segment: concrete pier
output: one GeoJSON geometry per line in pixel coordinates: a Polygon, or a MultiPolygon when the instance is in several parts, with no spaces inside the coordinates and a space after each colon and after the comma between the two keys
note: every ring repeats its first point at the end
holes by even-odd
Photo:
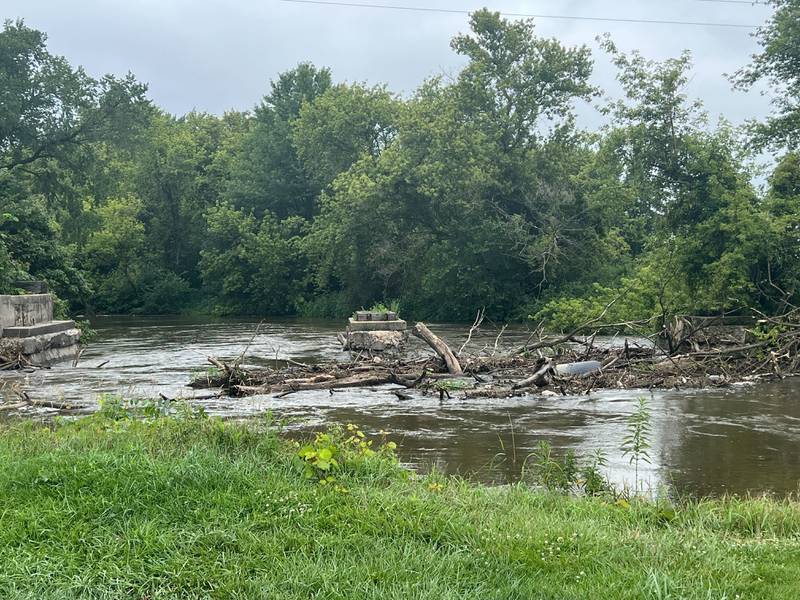
{"type": "Polygon", "coordinates": [[[73,357],[77,351],[77,346],[81,333],[72,320],[53,320],[53,302],[51,294],[26,294],[24,295],[0,295],[0,355],[10,358],[20,357],[32,365],[43,365],[73,357]]]}
{"type": "Polygon", "coordinates": [[[344,349],[355,350],[363,350],[379,352],[402,349],[408,337],[406,321],[398,318],[397,314],[391,311],[383,312],[357,311],[354,316],[348,319],[347,330],[342,341],[344,349]]]}

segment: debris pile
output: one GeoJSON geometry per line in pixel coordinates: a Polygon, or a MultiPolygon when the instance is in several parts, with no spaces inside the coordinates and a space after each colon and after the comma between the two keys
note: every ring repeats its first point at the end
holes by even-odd
{"type": "Polygon", "coordinates": [[[456,353],[423,323],[417,323],[410,333],[426,342],[436,355],[420,358],[393,358],[360,354],[348,362],[330,362],[311,365],[288,360],[282,368],[243,370],[240,357],[230,365],[211,356],[208,360],[217,368],[214,373],[192,382],[192,387],[219,389],[232,396],[271,395],[282,397],[304,390],[326,390],[394,384],[399,399],[405,395],[403,389],[414,389],[446,398],[456,393],[469,397],[508,397],[535,393],[564,395],[585,394],[601,389],[631,389],[719,387],[737,383],[783,377],[795,374],[800,368],[800,324],[785,317],[761,319],[761,330],[754,328],[747,341],[738,336],[710,335],[706,327],[687,327],[682,338],[673,340],[671,351],[656,344],[637,343],[627,339],[615,346],[595,344],[596,335],[581,337],[575,332],[555,337],[544,337],[539,330],[520,348],[501,356],[465,353],[463,345],[456,353]]]}

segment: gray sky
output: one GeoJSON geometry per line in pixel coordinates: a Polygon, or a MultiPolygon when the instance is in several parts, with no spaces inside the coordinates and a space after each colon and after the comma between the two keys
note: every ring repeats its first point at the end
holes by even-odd
{"type": "MultiPolygon", "coordinates": [[[[449,48],[450,37],[468,29],[466,15],[412,12],[285,3],[278,0],[36,0],[3,0],[0,11],[3,18],[24,18],[29,25],[47,32],[51,51],[65,56],[75,65],[83,65],[92,75],[132,73],[149,84],[151,97],[164,109],[179,115],[193,109],[220,114],[227,109],[250,109],[268,91],[270,78],[304,60],[332,68],[334,79],[388,84],[393,91],[409,94],[431,74],[456,73],[463,63],[449,48]]],[[[748,30],[682,26],[537,19],[537,34],[560,39],[564,44],[590,44],[596,60],[594,82],[615,93],[614,72],[593,38],[607,31],[622,50],[640,49],[649,58],[664,59],[690,48],[695,59],[695,74],[686,92],[703,100],[713,119],[722,114],[735,123],[768,113],[768,99],[757,93],[732,92],[724,75],[746,64],[757,47],[748,30]]],[[[537,1],[483,0],[493,10],[524,13],[762,24],[770,12],[769,7],[693,0],[543,0],[537,1]]],[[[484,5],[470,0],[349,0],[365,2],[473,10],[484,5]]],[[[594,127],[600,118],[583,108],[582,122],[594,127]]]]}

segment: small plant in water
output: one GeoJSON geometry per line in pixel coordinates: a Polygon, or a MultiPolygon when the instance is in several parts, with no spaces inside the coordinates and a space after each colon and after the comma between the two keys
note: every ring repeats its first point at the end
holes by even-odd
{"type": "Polygon", "coordinates": [[[85,346],[95,339],[97,335],[97,331],[91,327],[91,323],[87,320],[84,319],[80,320],[76,320],[75,325],[81,332],[81,336],[79,342],[81,346],[85,346]]]}
{"type": "Polygon", "coordinates": [[[635,493],[639,493],[639,461],[651,463],[649,452],[650,447],[649,438],[651,430],[650,425],[650,414],[646,398],[639,398],[637,406],[634,412],[628,417],[628,434],[624,439],[621,448],[624,456],[629,456],[629,463],[634,465],[635,481],[635,493]]]}

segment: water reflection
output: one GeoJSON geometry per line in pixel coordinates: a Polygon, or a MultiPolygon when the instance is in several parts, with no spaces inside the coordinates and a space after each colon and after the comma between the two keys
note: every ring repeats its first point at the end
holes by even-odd
{"type": "MultiPolygon", "coordinates": [[[[648,395],[653,416],[652,465],[640,466],[640,475],[652,488],[666,482],[682,492],[701,495],[771,491],[777,494],[797,493],[800,472],[800,379],[775,383],[710,391],[674,391],[650,393],[642,391],[602,391],[587,396],[558,398],[533,396],[508,399],[453,399],[440,403],[437,398],[418,395],[401,402],[384,387],[366,390],[308,391],[277,399],[262,397],[194,401],[210,413],[230,417],[246,417],[272,411],[275,416],[292,420],[295,431],[318,429],[328,422],[355,422],[372,431],[387,430],[398,443],[403,459],[421,468],[433,467],[493,482],[511,482],[520,476],[526,458],[541,440],[547,440],[558,450],[574,449],[579,456],[603,449],[609,460],[609,473],[614,481],[632,483],[632,469],[620,451],[627,419],[640,395],[648,395]]],[[[206,369],[206,355],[234,358],[250,339],[258,323],[251,320],[230,320],[155,318],[97,319],[98,338],[84,353],[76,369],[68,363],[26,375],[3,373],[0,384],[23,386],[32,396],[93,403],[101,393],[120,393],[129,397],[186,396],[193,392],[184,386],[193,375],[206,369]]],[[[269,320],[254,339],[245,364],[264,365],[286,357],[306,362],[348,357],[340,351],[335,335],[342,325],[325,321],[269,320]]],[[[465,326],[431,325],[455,347],[464,340],[465,326]]],[[[529,336],[524,327],[508,328],[499,345],[513,348],[529,336]]],[[[475,350],[494,346],[496,331],[485,331],[472,342],[475,350]]],[[[47,410],[24,408],[19,413],[48,415],[47,410]]]]}

